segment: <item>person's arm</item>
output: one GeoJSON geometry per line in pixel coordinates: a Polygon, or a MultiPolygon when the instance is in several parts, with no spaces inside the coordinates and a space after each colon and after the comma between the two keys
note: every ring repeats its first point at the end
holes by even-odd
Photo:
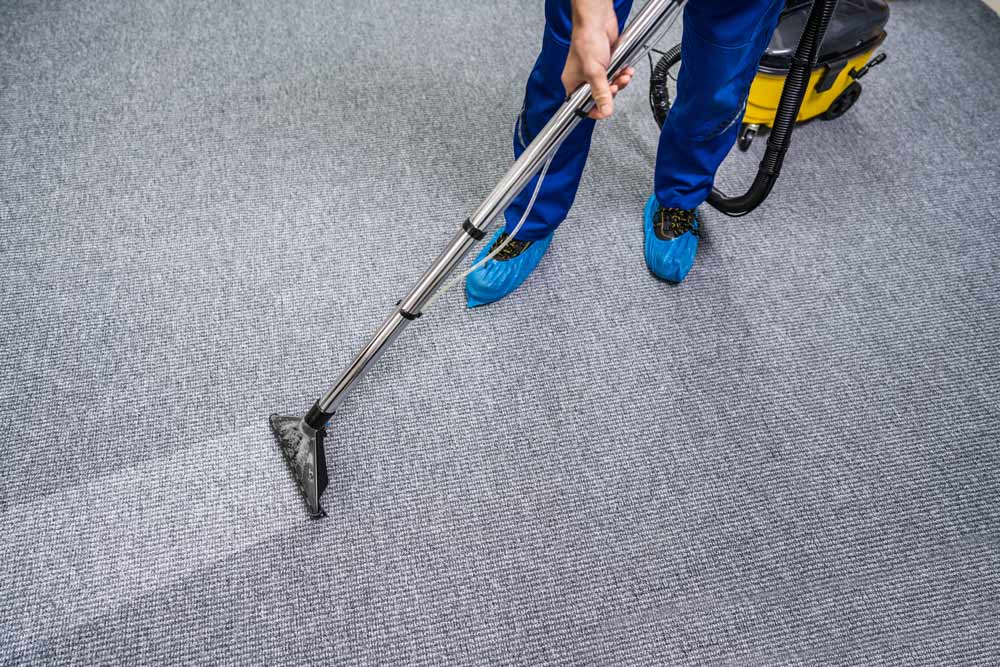
{"type": "Polygon", "coordinates": [[[607,79],[607,69],[610,64],[611,51],[619,38],[618,23],[612,0],[572,0],[573,16],[573,26],[570,50],[562,76],[562,81],[568,95],[584,82],[590,83],[596,104],[589,115],[595,119],[608,118],[613,112],[615,95],[628,84],[634,74],[634,69],[628,66],[610,85],[607,79]]]}

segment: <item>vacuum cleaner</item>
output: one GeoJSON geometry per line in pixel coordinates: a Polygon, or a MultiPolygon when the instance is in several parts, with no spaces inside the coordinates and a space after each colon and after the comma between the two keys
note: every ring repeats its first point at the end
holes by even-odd
{"type": "MultiPolygon", "coordinates": [[[[859,80],[887,58],[884,53],[873,55],[886,38],[885,27],[889,18],[889,7],[885,0],[840,0],[835,11],[822,44],[818,60],[813,69],[804,99],[796,120],[800,122],[818,117],[832,121],[847,112],[860,97],[862,90],[859,80]]],[[[788,0],[751,86],[737,144],[741,151],[747,151],[758,133],[774,125],[781,95],[799,37],[803,34],[811,4],[810,0],[788,0]]],[[[675,81],[682,57],[681,45],[677,44],[661,55],[650,76],[650,105],[655,119],[661,127],[670,109],[669,79],[675,81]]]]}
{"type": "MultiPolygon", "coordinates": [[[[537,173],[543,170],[562,142],[595,105],[589,84],[583,84],[571,94],[487,196],[464,222],[409,293],[398,302],[387,318],[342,372],[336,381],[303,416],[271,415],[270,425],[291,476],[298,485],[311,517],[325,516],[320,499],[328,483],[325,449],[328,443],[327,425],[351,390],[411,322],[415,321],[475,243],[485,237],[492,222],[537,173]]],[[[794,127],[817,67],[820,47],[839,0],[812,0],[794,54],[788,59],[780,99],[775,110],[766,150],[753,184],[745,194],[733,198],[714,191],[708,202],[729,215],[742,215],[752,210],[766,198],[779,175],[794,127]]],[[[607,74],[610,82],[626,67],[633,66],[649,53],[662,35],[679,15],[686,0],[649,0],[622,32],[613,52],[607,74]]]]}

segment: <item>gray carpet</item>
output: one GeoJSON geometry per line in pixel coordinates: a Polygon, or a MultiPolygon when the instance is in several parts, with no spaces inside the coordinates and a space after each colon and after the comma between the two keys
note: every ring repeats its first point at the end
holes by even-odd
{"type": "MultiPolygon", "coordinates": [[[[618,116],[600,127],[577,205],[536,275],[508,300],[470,313],[455,289],[410,329],[337,415],[330,440],[329,519],[309,521],[266,427],[270,411],[301,412],[319,395],[508,165],[512,123],[541,32],[541,0],[489,2],[144,2],[7,0],[0,13],[0,664],[1000,665],[1000,191],[1000,19],[976,0],[894,2],[887,63],[869,76],[857,107],[839,121],[801,126],[780,185],[760,212],[736,222],[707,211],[705,245],[687,282],[675,288],[651,278],[643,264],[640,213],[649,190],[656,135],[641,83],[621,97],[618,116]]],[[[725,190],[746,185],[763,145],[731,157],[719,178],[725,190]]]]}

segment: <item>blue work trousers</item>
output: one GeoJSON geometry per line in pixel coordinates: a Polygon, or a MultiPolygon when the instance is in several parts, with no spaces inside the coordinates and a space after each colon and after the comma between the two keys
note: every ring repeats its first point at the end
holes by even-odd
{"type": "MultiPolygon", "coordinates": [[[[683,14],[682,63],[678,78],[676,97],[660,133],[652,188],[662,206],[692,210],[705,201],[712,188],[715,173],[736,140],[745,109],[746,98],[760,58],[769,42],[785,0],[689,0],[683,14]]],[[[571,0],[546,0],[542,47],[527,82],[523,106],[515,122],[513,145],[516,158],[567,97],[561,81],[572,32],[571,0]]],[[[587,157],[595,122],[586,118],[576,127],[556,153],[533,208],[516,238],[535,241],[548,235],[565,219],[574,200],[587,157]]],[[[510,232],[521,218],[538,178],[534,178],[505,211],[506,229],[510,232]]],[[[633,0],[614,0],[620,29],[624,24],[633,0]]]]}

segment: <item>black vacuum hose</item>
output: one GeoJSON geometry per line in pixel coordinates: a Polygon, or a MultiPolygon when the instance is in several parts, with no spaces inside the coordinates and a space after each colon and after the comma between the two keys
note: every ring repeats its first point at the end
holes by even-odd
{"type": "Polygon", "coordinates": [[[670,108],[669,92],[666,84],[669,74],[669,70],[681,60],[681,45],[677,44],[662,55],[653,68],[651,74],[649,95],[651,108],[657,124],[662,127],[670,108]]]}
{"type": "MultiPolygon", "coordinates": [[[[759,165],[755,179],[747,192],[741,195],[730,197],[714,188],[707,199],[708,203],[724,214],[736,217],[750,213],[769,195],[778,177],[791,140],[791,135],[814,68],[817,61],[822,41],[839,0],[813,0],[811,10],[787,75],[773,125],[770,132],[765,153],[759,165]]],[[[665,120],[670,103],[666,85],[667,72],[680,57],[679,44],[666,53],[653,69],[650,87],[650,101],[654,116],[660,125],[665,120]]]]}

